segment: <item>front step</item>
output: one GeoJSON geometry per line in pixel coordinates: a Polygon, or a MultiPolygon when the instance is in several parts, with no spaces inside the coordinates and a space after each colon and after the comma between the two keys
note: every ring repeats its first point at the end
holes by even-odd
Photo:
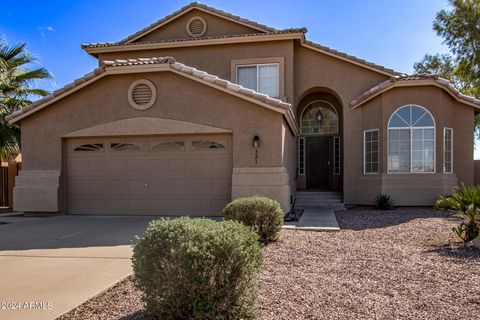
{"type": "Polygon", "coordinates": [[[332,192],[330,191],[320,192],[297,192],[295,206],[298,208],[309,208],[313,207],[324,208],[328,207],[342,209],[340,208],[344,208],[342,193],[338,192],[332,192]]]}

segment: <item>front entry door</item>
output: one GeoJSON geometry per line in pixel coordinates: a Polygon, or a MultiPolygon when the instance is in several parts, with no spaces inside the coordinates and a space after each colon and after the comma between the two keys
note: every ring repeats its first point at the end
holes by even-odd
{"type": "Polygon", "coordinates": [[[308,137],[306,140],[306,146],[307,160],[306,164],[307,168],[307,189],[331,189],[331,178],[332,174],[331,170],[332,166],[332,137],[308,137]]]}

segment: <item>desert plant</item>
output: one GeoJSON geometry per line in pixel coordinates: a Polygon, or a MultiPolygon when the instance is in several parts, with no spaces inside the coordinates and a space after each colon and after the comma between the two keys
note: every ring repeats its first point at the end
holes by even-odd
{"type": "Polygon", "coordinates": [[[439,197],[435,204],[435,209],[438,211],[447,212],[451,212],[453,216],[462,218],[462,223],[457,227],[452,228],[455,235],[465,243],[466,243],[478,237],[480,233],[480,187],[478,186],[474,187],[466,186],[462,183],[460,186],[456,187],[452,195],[448,196],[444,195],[439,197]]]}
{"type": "Polygon", "coordinates": [[[134,247],[132,261],[137,287],[142,291],[147,310],[150,315],[160,319],[255,319],[257,311],[258,279],[261,263],[261,252],[257,234],[252,229],[234,221],[217,222],[205,219],[180,218],[172,220],[160,220],[151,222],[143,236],[137,239],[134,247]]]}
{"type": "Polygon", "coordinates": [[[262,242],[266,244],[277,240],[282,226],[285,214],[279,203],[277,201],[261,196],[252,196],[250,197],[239,198],[229,203],[223,210],[224,216],[226,220],[235,220],[253,228],[259,235],[262,242]]]}
{"type": "Polygon", "coordinates": [[[389,195],[385,194],[379,194],[375,199],[375,207],[379,210],[389,210],[393,209],[394,203],[392,199],[389,195]]]}

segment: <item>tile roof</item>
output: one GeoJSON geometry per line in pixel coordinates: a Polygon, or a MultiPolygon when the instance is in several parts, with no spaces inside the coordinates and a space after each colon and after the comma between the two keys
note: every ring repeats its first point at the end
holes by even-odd
{"type": "Polygon", "coordinates": [[[228,19],[251,26],[251,27],[260,31],[271,32],[275,32],[279,30],[241,17],[200,3],[196,2],[193,2],[189,4],[169,15],[157,21],[137,32],[118,42],[123,44],[129,42],[138,37],[144,34],[165,22],[177,16],[187,12],[195,8],[222,16],[228,19]]]}
{"type": "Polygon", "coordinates": [[[58,97],[63,95],[67,95],[79,86],[86,82],[102,75],[112,68],[145,65],[157,65],[162,64],[168,66],[173,71],[211,84],[233,94],[237,94],[256,101],[260,103],[266,104],[276,109],[284,110],[289,114],[293,115],[291,108],[291,104],[282,101],[243,87],[218,77],[185,65],[175,61],[174,57],[154,57],[152,58],[119,59],[108,61],[103,61],[101,66],[97,68],[92,72],[76,80],[72,83],[60,89],[56,90],[49,95],[17,111],[6,117],[7,120],[13,123],[19,120],[18,117],[30,111],[41,108],[45,104],[58,97]]]}
{"type": "Polygon", "coordinates": [[[330,48],[308,40],[305,40],[303,44],[320,50],[331,54],[340,58],[344,58],[370,67],[376,69],[383,71],[392,75],[399,75],[400,73],[390,68],[385,67],[365,60],[352,55],[330,48]]]}
{"type": "Polygon", "coordinates": [[[395,87],[402,86],[431,85],[435,85],[447,91],[453,97],[462,102],[478,108],[480,108],[480,100],[474,97],[463,94],[447,80],[442,78],[437,75],[417,74],[411,75],[404,74],[395,76],[371,88],[350,102],[350,108],[356,108],[384,92],[395,87]]]}
{"type": "Polygon", "coordinates": [[[153,41],[137,42],[126,43],[118,42],[98,43],[86,44],[82,44],[81,47],[85,49],[86,48],[116,47],[121,46],[132,46],[148,44],[167,43],[171,43],[191,41],[207,40],[229,38],[251,37],[260,36],[268,36],[281,34],[300,33],[306,33],[308,29],[304,28],[291,28],[287,29],[279,30],[271,32],[256,33],[246,34],[224,35],[205,37],[196,38],[174,39],[153,41]]]}

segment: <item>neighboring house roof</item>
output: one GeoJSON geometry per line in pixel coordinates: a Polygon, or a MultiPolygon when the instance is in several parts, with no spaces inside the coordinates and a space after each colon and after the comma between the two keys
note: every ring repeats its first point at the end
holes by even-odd
{"type": "Polygon", "coordinates": [[[247,26],[262,32],[275,32],[279,30],[232,14],[203,4],[197,2],[193,2],[175,12],[155,22],[149,26],[137,32],[118,42],[120,44],[129,43],[155,30],[169,22],[187,13],[194,9],[206,12],[243,25],[247,26]]]}
{"type": "Polygon", "coordinates": [[[160,71],[170,71],[183,76],[244,99],[283,114],[293,132],[298,134],[298,127],[295,120],[291,105],[282,101],[243,87],[239,85],[177,62],[173,57],[155,57],[151,58],[140,58],[123,60],[119,59],[111,61],[103,61],[101,66],[90,73],[76,80],[72,83],[33,103],[13,113],[6,118],[10,123],[14,123],[38,111],[107,75],[127,73],[155,72],[160,71]]]}
{"type": "Polygon", "coordinates": [[[357,108],[381,94],[391,89],[399,87],[418,86],[435,86],[443,89],[458,101],[475,108],[480,109],[480,100],[468,95],[463,94],[457,89],[447,80],[435,75],[420,75],[402,75],[393,77],[371,88],[358,97],[351,101],[350,106],[353,109],[357,108]]]}

